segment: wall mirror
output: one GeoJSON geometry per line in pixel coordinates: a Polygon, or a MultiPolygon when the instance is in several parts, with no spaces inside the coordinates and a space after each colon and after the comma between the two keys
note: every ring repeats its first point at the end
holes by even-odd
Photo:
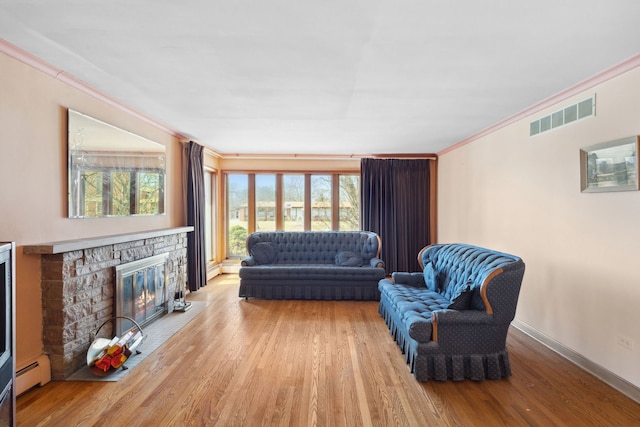
{"type": "Polygon", "coordinates": [[[165,214],[165,172],[166,150],[164,146],[78,112],[68,109],[68,217],[75,218],[165,214]]]}

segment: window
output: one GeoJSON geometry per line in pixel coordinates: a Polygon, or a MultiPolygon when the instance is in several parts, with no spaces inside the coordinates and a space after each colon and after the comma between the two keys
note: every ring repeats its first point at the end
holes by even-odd
{"type": "Polygon", "coordinates": [[[276,231],[276,176],[272,174],[257,174],[255,177],[255,188],[256,186],[255,196],[256,200],[255,207],[256,231],[276,231]]]}
{"type": "Polygon", "coordinates": [[[360,229],[360,177],[355,175],[339,175],[339,223],[338,230],[356,231],[360,229]]]}
{"type": "Polygon", "coordinates": [[[304,212],[305,190],[305,175],[283,175],[282,181],[283,191],[283,230],[290,231],[304,231],[304,212]]]}
{"type": "Polygon", "coordinates": [[[217,176],[215,171],[205,170],[204,176],[205,192],[205,254],[207,262],[211,262],[217,260],[217,229],[216,225],[217,221],[216,212],[217,201],[216,192],[217,176]]]}
{"type": "Polygon", "coordinates": [[[331,175],[311,175],[311,230],[316,231],[326,231],[332,229],[331,223],[332,207],[332,188],[331,175]]]}
{"type": "Polygon", "coordinates": [[[227,256],[230,258],[241,258],[246,256],[246,239],[248,235],[249,226],[248,209],[248,181],[248,174],[228,174],[227,179],[227,256]]]}
{"type": "Polygon", "coordinates": [[[335,173],[317,174],[230,173],[225,175],[226,179],[227,241],[227,257],[237,259],[246,256],[246,239],[252,231],[271,231],[280,230],[293,231],[360,230],[360,178],[358,174],[339,174],[335,173]]]}

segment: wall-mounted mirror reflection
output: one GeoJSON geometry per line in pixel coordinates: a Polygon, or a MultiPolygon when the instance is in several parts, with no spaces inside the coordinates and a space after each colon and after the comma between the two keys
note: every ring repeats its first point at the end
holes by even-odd
{"type": "Polygon", "coordinates": [[[137,215],[149,215],[164,214],[165,172],[166,151],[164,146],[78,112],[68,109],[69,217],[74,218],[137,215]]]}

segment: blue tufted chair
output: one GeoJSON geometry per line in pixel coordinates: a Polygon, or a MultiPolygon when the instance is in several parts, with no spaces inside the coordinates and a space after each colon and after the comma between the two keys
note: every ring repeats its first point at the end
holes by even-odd
{"type": "Polygon", "coordinates": [[[509,326],[514,317],[525,266],[519,257],[466,244],[438,244],[424,247],[417,256],[423,272],[416,273],[394,272],[391,279],[383,279],[379,282],[380,300],[379,310],[417,379],[423,381],[430,379],[445,380],[449,379],[460,380],[467,378],[474,380],[495,379],[511,375],[511,371],[506,346],[506,338],[509,326]]]}

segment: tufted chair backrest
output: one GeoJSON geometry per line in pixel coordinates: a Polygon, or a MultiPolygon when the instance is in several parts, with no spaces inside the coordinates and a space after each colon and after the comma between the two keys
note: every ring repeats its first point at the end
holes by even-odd
{"type": "Polygon", "coordinates": [[[336,231],[316,232],[312,231],[296,232],[274,231],[276,232],[254,232],[247,238],[247,249],[250,254],[251,248],[258,243],[270,242],[276,254],[276,264],[335,264],[335,257],[338,251],[350,251],[360,255],[366,264],[370,259],[378,257],[381,249],[377,234],[366,231],[336,231]]]}
{"type": "MultiPolygon", "coordinates": [[[[474,289],[473,308],[481,310],[485,309],[484,304],[477,291],[488,277],[498,269],[502,269],[502,273],[514,272],[516,280],[519,275],[521,281],[524,270],[524,264],[520,258],[516,256],[466,244],[435,244],[424,249],[421,254],[421,261],[423,269],[430,261],[434,268],[441,294],[446,298],[451,299],[460,294],[468,283],[473,291],[474,289]]],[[[518,292],[520,286],[518,282],[518,292]]]]}

